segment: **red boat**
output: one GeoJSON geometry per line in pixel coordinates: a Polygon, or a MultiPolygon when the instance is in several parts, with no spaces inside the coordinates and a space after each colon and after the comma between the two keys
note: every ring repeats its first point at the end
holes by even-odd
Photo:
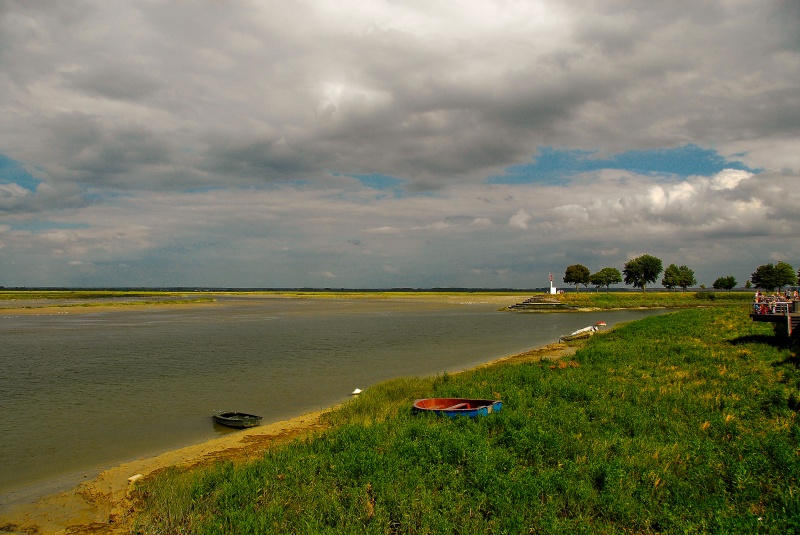
{"type": "Polygon", "coordinates": [[[499,412],[502,408],[502,401],[498,400],[459,398],[427,398],[416,400],[413,405],[414,410],[420,412],[430,412],[450,417],[465,416],[472,418],[483,415],[487,415],[493,412],[499,412]]]}

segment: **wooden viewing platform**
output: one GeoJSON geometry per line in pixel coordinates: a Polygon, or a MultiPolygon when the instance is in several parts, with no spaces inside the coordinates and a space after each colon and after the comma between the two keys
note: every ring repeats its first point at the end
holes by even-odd
{"type": "Polygon", "coordinates": [[[792,301],[776,301],[754,302],[752,311],[750,316],[753,321],[764,322],[768,322],[776,324],[783,324],[787,326],[789,336],[800,336],[800,301],[796,300],[792,301]]]}

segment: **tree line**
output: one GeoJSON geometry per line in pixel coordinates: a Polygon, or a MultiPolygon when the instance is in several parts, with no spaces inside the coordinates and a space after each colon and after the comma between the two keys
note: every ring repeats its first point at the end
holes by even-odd
{"type": "MultiPolygon", "coordinates": [[[[663,270],[664,275],[661,281],[662,286],[670,290],[680,288],[684,290],[697,284],[693,270],[685,265],[670,264],[664,271],[662,259],[646,254],[627,261],[622,271],[613,267],[606,267],[592,274],[587,267],[581,264],[574,264],[567,267],[562,281],[567,284],[574,284],[578,293],[580,285],[587,287],[591,284],[599,291],[603,286],[608,291],[611,284],[624,283],[646,291],[647,285],[655,283],[663,270]]],[[[782,262],[773,265],[772,263],[759,266],[751,275],[746,284],[747,289],[752,286],[770,291],[775,290],[780,291],[783,287],[796,285],[800,275],[800,271],[796,272],[790,264],[782,262]]],[[[738,283],[734,276],[726,275],[717,278],[711,286],[715,289],[733,290],[738,283]]]]}

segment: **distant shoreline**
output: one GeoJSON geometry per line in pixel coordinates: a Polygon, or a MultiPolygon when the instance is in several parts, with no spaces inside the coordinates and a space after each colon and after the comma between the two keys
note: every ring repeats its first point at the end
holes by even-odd
{"type": "Polygon", "coordinates": [[[129,311],[145,309],[162,309],[204,307],[240,306],[257,303],[261,300],[278,299],[322,299],[397,300],[462,304],[466,302],[505,305],[528,294],[524,293],[484,292],[475,293],[467,292],[373,292],[366,293],[351,292],[308,292],[221,292],[205,294],[201,298],[194,295],[171,295],[159,300],[127,301],[118,297],[64,298],[55,296],[36,299],[4,299],[0,291],[0,316],[22,315],[80,314],[119,311],[129,311]]]}

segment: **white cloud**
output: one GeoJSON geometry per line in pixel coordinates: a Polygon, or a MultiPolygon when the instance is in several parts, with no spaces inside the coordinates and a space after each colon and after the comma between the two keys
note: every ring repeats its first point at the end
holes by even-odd
{"type": "Polygon", "coordinates": [[[31,197],[31,192],[28,190],[17,185],[17,184],[12,183],[10,184],[0,184],[0,210],[11,210],[22,204],[31,197]]]}
{"type": "Polygon", "coordinates": [[[735,188],[741,181],[746,180],[752,177],[753,173],[741,170],[731,169],[725,169],[712,177],[710,185],[710,189],[715,191],[722,190],[730,190],[735,188]]]}
{"type": "Polygon", "coordinates": [[[532,218],[524,209],[520,209],[513,215],[509,219],[509,225],[516,228],[523,229],[523,230],[528,228],[528,223],[532,218]]]}
{"type": "Polygon", "coordinates": [[[530,285],[543,273],[577,262],[620,265],[631,251],[651,252],[682,264],[696,258],[698,275],[734,266],[748,274],[766,251],[785,251],[786,259],[800,264],[797,180],[800,176],[798,11],[779,1],[668,3],[459,0],[451,3],[386,2],[291,3],[278,8],[258,2],[221,3],[201,0],[190,9],[165,0],[134,3],[11,2],[0,9],[0,46],[5,51],[0,86],[0,154],[15,160],[40,182],[34,193],[0,174],[3,284],[199,285],[302,286],[333,278],[344,286],[441,284],[530,285]],[[633,166],[567,177],[558,184],[486,185],[487,178],[529,161],[541,145],[599,154],[690,145],[712,149],[763,173],[726,169],[712,176],[671,177],[633,166]],[[354,176],[372,174],[393,179],[385,189],[364,186],[354,176]],[[69,264],[92,266],[91,277],[69,279],[69,264]]]}

